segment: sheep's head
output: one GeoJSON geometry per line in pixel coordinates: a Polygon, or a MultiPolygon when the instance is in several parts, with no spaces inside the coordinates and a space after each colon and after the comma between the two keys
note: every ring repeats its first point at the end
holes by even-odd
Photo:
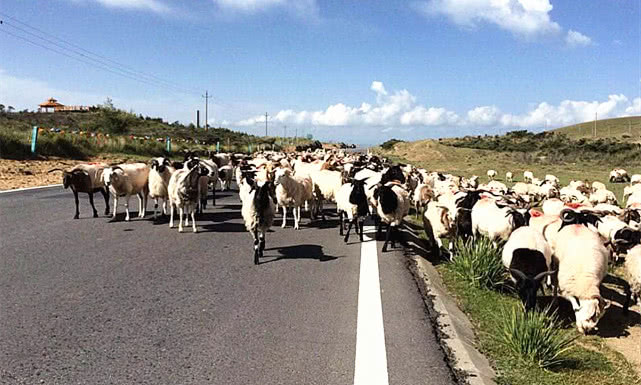
{"type": "Polygon", "coordinates": [[[599,294],[592,297],[593,298],[580,300],[576,297],[570,297],[570,301],[572,304],[575,314],[577,328],[579,332],[586,334],[595,329],[600,319],[603,315],[605,311],[610,305],[610,301],[604,300],[599,294]]]}
{"type": "Polygon", "coordinates": [[[510,269],[510,275],[514,278],[519,297],[524,305],[526,311],[529,311],[535,308],[536,303],[537,293],[541,285],[541,283],[546,277],[555,273],[555,271],[549,271],[543,272],[533,277],[529,277],[518,269],[510,269]]]}
{"type": "Polygon", "coordinates": [[[200,165],[200,159],[197,157],[190,157],[189,159],[185,160],[184,165],[184,167],[190,170],[191,170],[200,165]]]}
{"type": "Polygon", "coordinates": [[[155,169],[158,173],[163,173],[166,169],[167,167],[171,166],[171,163],[169,159],[162,157],[158,157],[160,158],[156,158],[152,159],[151,164],[151,169],[155,169]]]}
{"type": "Polygon", "coordinates": [[[124,170],[118,166],[111,167],[105,168],[102,175],[102,179],[106,187],[110,187],[112,184],[117,183],[124,173],[124,170]]]}
{"type": "Polygon", "coordinates": [[[283,180],[290,177],[291,175],[291,171],[287,168],[280,168],[275,171],[274,178],[274,184],[277,186],[281,184],[282,184],[283,180]]]}

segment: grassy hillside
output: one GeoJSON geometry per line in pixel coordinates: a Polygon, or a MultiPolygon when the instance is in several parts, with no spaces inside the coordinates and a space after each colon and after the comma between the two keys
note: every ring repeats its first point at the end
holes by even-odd
{"type": "MultiPolygon", "coordinates": [[[[453,146],[452,142],[460,139],[424,140],[412,142],[397,142],[389,151],[378,147],[376,151],[395,160],[411,163],[429,170],[447,172],[465,176],[479,175],[481,182],[488,182],[486,174],[488,169],[495,169],[498,173],[498,180],[504,182],[505,172],[510,171],[515,175],[515,181],[522,181],[523,171],[528,170],[534,172],[535,176],[542,178],[549,173],[556,175],[560,180],[562,184],[566,184],[571,180],[598,180],[603,182],[617,195],[618,199],[622,199],[624,184],[608,184],[609,172],[615,167],[624,167],[630,174],[641,173],[641,157],[622,164],[614,160],[623,155],[615,153],[610,157],[606,155],[590,161],[584,154],[569,152],[560,160],[538,155],[538,151],[501,151],[453,146]]],[[[495,137],[487,137],[489,141],[493,141],[495,137]]],[[[506,140],[504,137],[497,140],[506,140]]]]}
{"type": "MultiPolygon", "coordinates": [[[[602,138],[609,137],[622,138],[627,135],[634,141],[641,142],[641,116],[635,116],[633,117],[615,118],[611,119],[597,120],[596,125],[596,138],[602,138]]],[[[564,134],[573,139],[588,138],[594,137],[594,121],[592,121],[564,127],[551,131],[564,134]]]]}
{"type": "Polygon", "coordinates": [[[186,148],[197,150],[213,150],[219,141],[221,151],[238,152],[246,152],[260,148],[293,150],[297,146],[321,145],[320,143],[301,138],[259,137],[222,128],[197,129],[193,124],[186,126],[178,122],[168,123],[159,118],[150,118],[109,107],[100,107],[88,112],[39,113],[26,111],[9,113],[0,110],[0,158],[24,159],[30,157],[30,134],[33,126],[42,127],[38,142],[38,154],[46,156],[58,156],[67,158],[84,159],[99,153],[132,154],[148,156],[158,156],[166,153],[165,137],[171,138],[173,154],[186,148]]]}

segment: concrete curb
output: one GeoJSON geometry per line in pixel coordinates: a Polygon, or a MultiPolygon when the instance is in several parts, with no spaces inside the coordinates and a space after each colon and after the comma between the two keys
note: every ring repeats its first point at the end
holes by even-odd
{"type": "Polygon", "coordinates": [[[463,372],[466,376],[465,381],[471,385],[495,385],[495,373],[486,357],[475,348],[475,337],[472,326],[468,318],[458,307],[456,303],[446,290],[439,274],[433,265],[415,253],[412,258],[417,268],[418,275],[423,281],[430,297],[437,316],[435,320],[444,337],[440,340],[446,346],[454,360],[450,364],[455,372],[463,372]]]}
{"type": "Polygon", "coordinates": [[[0,190],[0,194],[6,193],[17,192],[33,190],[40,189],[56,187],[59,187],[63,185],[61,184],[54,184],[52,185],[40,186],[34,187],[22,188],[6,190],[0,190]]]}

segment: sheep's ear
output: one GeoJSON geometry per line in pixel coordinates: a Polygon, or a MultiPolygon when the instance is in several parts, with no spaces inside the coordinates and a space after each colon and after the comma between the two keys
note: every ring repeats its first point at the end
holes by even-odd
{"type": "Polygon", "coordinates": [[[601,298],[599,298],[599,304],[601,308],[602,306],[603,311],[604,311],[610,307],[611,303],[611,301],[601,298]]]}
{"type": "Polygon", "coordinates": [[[574,311],[578,311],[581,307],[579,300],[576,296],[570,296],[569,299],[571,303],[574,310],[574,311]]]}

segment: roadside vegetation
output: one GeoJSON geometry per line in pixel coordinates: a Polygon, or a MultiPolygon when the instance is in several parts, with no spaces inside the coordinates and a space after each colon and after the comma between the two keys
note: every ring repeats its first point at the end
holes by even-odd
{"type": "MultiPolygon", "coordinates": [[[[105,103],[86,112],[71,112],[41,113],[26,111],[17,112],[0,104],[0,158],[13,159],[32,159],[30,148],[32,126],[41,127],[37,144],[37,155],[47,157],[52,156],[73,159],[84,160],[99,154],[134,155],[149,157],[165,155],[172,156],[187,148],[194,150],[215,150],[217,145],[223,152],[246,153],[262,149],[284,150],[288,151],[320,148],[324,145],[311,137],[301,138],[260,137],[219,127],[198,128],[192,124],[184,125],[179,122],[168,123],[159,118],[154,118],[116,109],[108,98],[105,103]],[[171,152],[166,151],[166,137],[171,138],[171,152]]],[[[337,143],[334,147],[348,147],[342,143],[337,143]]]]}

